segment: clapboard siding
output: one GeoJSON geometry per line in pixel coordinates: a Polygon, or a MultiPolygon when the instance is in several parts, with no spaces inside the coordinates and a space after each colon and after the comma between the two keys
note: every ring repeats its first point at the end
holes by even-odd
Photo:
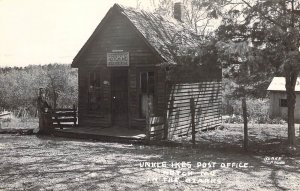
{"type": "Polygon", "coordinates": [[[190,99],[193,98],[195,105],[195,127],[196,133],[204,129],[208,129],[220,126],[221,122],[221,117],[220,113],[221,107],[221,82],[206,82],[188,83],[182,84],[176,83],[171,85],[170,92],[168,99],[168,124],[169,128],[168,137],[171,139],[176,136],[182,136],[191,134],[191,118],[190,99]]]}
{"type": "Polygon", "coordinates": [[[101,65],[106,66],[106,56],[107,52],[111,52],[114,50],[122,50],[130,53],[130,62],[131,66],[140,65],[140,66],[147,65],[152,65],[158,62],[156,57],[153,52],[144,41],[140,37],[135,29],[131,25],[125,17],[117,13],[110,18],[110,19],[96,36],[93,41],[90,45],[89,48],[81,58],[81,62],[87,62],[94,65],[101,65]]]}
{"type": "MultiPolygon", "coordinates": [[[[150,69],[154,71],[157,70],[161,70],[160,67],[154,67],[160,61],[157,57],[144,41],[140,37],[136,30],[129,24],[128,20],[119,14],[115,14],[110,19],[98,33],[93,40],[85,53],[80,57],[79,74],[79,125],[96,126],[109,126],[112,124],[111,107],[111,87],[108,85],[103,85],[104,80],[105,81],[111,82],[110,70],[112,69],[106,66],[107,57],[107,53],[116,50],[121,50],[125,52],[129,52],[130,64],[128,68],[128,113],[130,126],[135,127],[140,127],[145,128],[145,120],[140,119],[139,100],[139,72],[150,69]],[[88,110],[88,95],[89,71],[101,70],[101,81],[102,87],[101,92],[102,96],[101,101],[101,111],[95,115],[91,115],[88,110]]],[[[164,92],[160,90],[163,83],[157,83],[155,91],[158,97],[164,97],[164,92]]],[[[163,103],[155,98],[154,108],[163,103]]],[[[164,80],[164,76],[159,73],[159,80],[164,80]]],[[[159,112],[164,111],[159,106],[159,112]]]]}

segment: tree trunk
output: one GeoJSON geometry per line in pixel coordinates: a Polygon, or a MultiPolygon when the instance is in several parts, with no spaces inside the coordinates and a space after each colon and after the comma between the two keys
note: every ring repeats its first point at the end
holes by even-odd
{"type": "Polygon", "coordinates": [[[295,89],[295,87],[297,79],[297,74],[293,73],[295,72],[288,73],[290,72],[286,72],[286,89],[287,97],[288,115],[288,141],[290,146],[294,146],[295,144],[295,133],[294,116],[294,112],[296,100],[295,89]]]}
{"type": "Polygon", "coordinates": [[[242,109],[243,113],[244,129],[244,139],[243,146],[245,151],[249,150],[248,149],[248,127],[247,112],[246,99],[244,96],[242,99],[242,109]]]}

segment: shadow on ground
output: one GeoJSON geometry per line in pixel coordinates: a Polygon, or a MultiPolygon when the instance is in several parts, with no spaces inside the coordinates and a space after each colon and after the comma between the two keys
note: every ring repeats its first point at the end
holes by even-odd
{"type": "Polygon", "coordinates": [[[21,136],[11,135],[0,135],[0,179],[0,189],[7,190],[159,190],[199,190],[212,189],[217,190],[221,189],[228,190],[283,190],[287,189],[300,190],[299,180],[300,176],[300,158],[281,155],[267,155],[259,153],[247,153],[241,152],[241,148],[231,149],[216,149],[205,147],[201,148],[181,147],[163,147],[86,141],[75,140],[51,137],[21,136]],[[144,161],[157,165],[154,167],[142,167],[144,161]],[[165,167],[156,166],[165,162],[165,167]],[[281,157],[276,163],[275,157],[281,157]],[[216,165],[208,167],[208,163],[216,165]],[[177,164],[176,168],[171,164],[177,164]]]}

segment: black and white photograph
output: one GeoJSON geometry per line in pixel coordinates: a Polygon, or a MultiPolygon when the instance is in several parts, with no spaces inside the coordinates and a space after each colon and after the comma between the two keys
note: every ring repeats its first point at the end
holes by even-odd
{"type": "Polygon", "coordinates": [[[67,191],[71,190],[86,191],[185,191],[238,190],[272,191],[283,190],[300,191],[300,0],[4,0],[0,1],[0,191],[67,191]]]}

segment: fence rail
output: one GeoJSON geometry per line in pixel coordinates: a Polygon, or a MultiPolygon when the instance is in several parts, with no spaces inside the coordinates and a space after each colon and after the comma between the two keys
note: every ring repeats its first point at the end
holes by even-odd
{"type": "Polygon", "coordinates": [[[1,117],[5,117],[12,114],[11,113],[11,112],[6,112],[8,113],[0,113],[0,119],[1,117]]]}
{"type": "Polygon", "coordinates": [[[77,110],[75,106],[74,105],[72,109],[61,108],[50,110],[49,115],[50,113],[50,124],[52,128],[56,128],[71,127],[76,127],[77,125],[77,110]]]}

